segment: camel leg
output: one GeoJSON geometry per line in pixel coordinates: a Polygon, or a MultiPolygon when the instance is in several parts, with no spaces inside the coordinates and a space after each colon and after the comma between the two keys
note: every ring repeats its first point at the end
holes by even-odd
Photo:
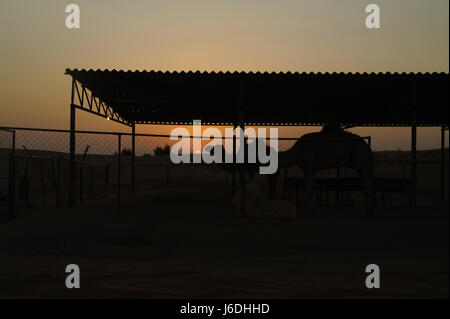
{"type": "Polygon", "coordinates": [[[255,178],[256,172],[248,169],[244,172],[243,178],[244,180],[244,185],[248,184],[246,183],[254,182],[255,180],[255,178]]]}
{"type": "Polygon", "coordinates": [[[314,173],[312,165],[308,165],[310,166],[305,170],[305,176],[307,185],[306,190],[307,188],[307,198],[308,206],[312,211],[314,214],[315,210],[314,190],[314,173]]]}
{"type": "Polygon", "coordinates": [[[286,183],[288,176],[288,168],[285,168],[284,170],[284,174],[282,182],[283,187],[282,192],[282,199],[285,200],[286,198],[286,183]]]}
{"type": "Polygon", "coordinates": [[[275,174],[268,175],[268,184],[269,188],[268,193],[268,198],[272,198],[271,199],[275,198],[276,193],[277,179],[277,174],[279,173],[273,173],[275,174]]]}
{"type": "Polygon", "coordinates": [[[363,196],[364,204],[366,211],[366,216],[369,217],[373,216],[373,212],[372,191],[372,186],[373,188],[372,182],[373,178],[371,173],[364,169],[362,169],[361,172],[361,180],[363,191],[363,196]]]}
{"type": "Polygon", "coordinates": [[[254,181],[255,176],[255,172],[251,171],[249,173],[248,171],[249,178],[249,182],[254,181]]]}
{"type": "Polygon", "coordinates": [[[278,173],[277,171],[274,175],[273,173],[272,180],[272,184],[271,197],[273,200],[276,196],[277,186],[278,177],[278,173]]]}

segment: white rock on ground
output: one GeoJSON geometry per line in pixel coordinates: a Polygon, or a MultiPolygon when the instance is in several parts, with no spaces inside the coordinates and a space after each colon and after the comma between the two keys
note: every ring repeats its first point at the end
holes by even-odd
{"type": "MultiPolygon", "coordinates": [[[[248,217],[273,219],[282,218],[288,219],[296,217],[296,205],[290,201],[284,200],[272,200],[265,197],[260,189],[255,182],[252,181],[245,186],[245,216],[248,217]]],[[[233,209],[239,214],[241,214],[242,189],[240,189],[232,201],[233,209]]]]}

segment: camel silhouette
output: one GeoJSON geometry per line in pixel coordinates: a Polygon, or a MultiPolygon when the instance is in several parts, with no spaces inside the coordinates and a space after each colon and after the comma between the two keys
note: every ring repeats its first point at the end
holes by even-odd
{"type": "MultiPolygon", "coordinates": [[[[226,151],[223,145],[218,145],[210,147],[207,151],[212,155],[221,148],[220,154],[222,154],[222,163],[220,166],[225,172],[230,173],[240,173],[240,169],[242,165],[245,165],[245,172],[249,177],[249,181],[253,181],[257,173],[258,175],[261,166],[269,165],[266,163],[261,163],[257,155],[255,164],[248,161],[249,143],[245,142],[245,153],[244,163],[238,163],[234,164],[225,162],[226,155],[226,151]]],[[[269,188],[268,193],[268,197],[270,198],[275,196],[276,178],[277,173],[275,174],[267,174],[269,188]]],[[[267,145],[265,141],[256,138],[257,148],[258,150],[264,148],[265,148],[267,154],[275,151],[271,147],[267,145]]],[[[229,152],[227,156],[232,156],[229,152]]]]}
{"type": "MultiPolygon", "coordinates": [[[[360,177],[364,195],[364,203],[367,209],[368,216],[372,213],[371,203],[373,191],[373,155],[370,146],[359,135],[348,132],[335,123],[330,123],[323,126],[321,131],[312,133],[305,134],[298,139],[294,146],[286,151],[278,153],[278,171],[274,174],[267,175],[269,187],[268,197],[275,198],[277,180],[280,170],[294,166],[298,166],[303,172],[305,177],[307,188],[307,192],[308,206],[314,208],[315,204],[314,195],[314,171],[318,170],[331,169],[346,167],[356,170],[360,177]]],[[[248,163],[248,159],[245,157],[245,170],[252,181],[262,164],[257,161],[254,163],[248,163]]],[[[230,173],[235,172],[239,172],[241,164],[226,163],[223,159],[222,169],[230,173]]],[[[222,145],[217,145],[209,150],[212,155],[217,147],[222,147],[222,158],[225,159],[225,150],[222,145]]],[[[266,152],[268,152],[270,147],[263,142],[258,140],[258,147],[266,147],[266,152]]],[[[246,155],[248,152],[248,144],[245,144],[246,148],[246,155]]]]}
{"type": "Polygon", "coordinates": [[[367,208],[368,215],[372,213],[371,203],[373,186],[373,155],[370,146],[358,135],[345,131],[338,125],[332,123],[324,126],[321,131],[306,134],[299,138],[292,148],[284,152],[279,152],[279,169],[287,168],[293,166],[297,166],[304,172],[307,188],[307,197],[310,207],[314,207],[315,203],[314,198],[314,171],[319,170],[346,167],[356,170],[361,178],[361,182],[364,194],[364,202],[367,208]]]}

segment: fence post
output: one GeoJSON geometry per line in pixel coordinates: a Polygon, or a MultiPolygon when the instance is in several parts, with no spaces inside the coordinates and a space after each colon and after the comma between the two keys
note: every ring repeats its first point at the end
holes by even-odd
{"type": "Polygon", "coordinates": [[[241,217],[245,217],[246,201],[246,190],[245,192],[246,180],[245,182],[247,168],[246,165],[248,157],[247,152],[247,140],[244,133],[245,127],[245,86],[242,79],[240,84],[239,105],[239,119],[242,137],[240,140],[240,151],[243,151],[244,161],[241,165],[240,170],[240,175],[242,191],[241,210],[241,217]],[[243,141],[243,146],[242,144],[243,141]]]}
{"type": "Polygon", "coordinates": [[[93,192],[93,166],[91,165],[90,164],[89,180],[89,192],[92,196],[93,192]]]}
{"type": "Polygon", "coordinates": [[[411,172],[411,183],[412,207],[416,207],[417,193],[417,137],[416,118],[416,114],[414,111],[412,114],[411,137],[411,168],[410,166],[411,172]]]}
{"type": "Polygon", "coordinates": [[[75,151],[75,121],[76,109],[74,105],[74,95],[75,79],[72,79],[71,101],[70,110],[70,144],[69,175],[69,207],[74,206],[76,195],[76,174],[75,151]]]}
{"type": "Polygon", "coordinates": [[[106,164],[105,167],[105,184],[107,184],[108,186],[109,182],[109,164],[106,164]]]}
{"type": "Polygon", "coordinates": [[[25,190],[25,200],[27,207],[30,207],[30,190],[29,171],[29,158],[26,158],[25,163],[25,172],[26,186],[24,190],[25,190]]]}
{"type": "MultiPolygon", "coordinates": [[[[340,182],[341,172],[340,167],[337,167],[336,170],[336,178],[339,185],[340,182]]],[[[335,205],[337,206],[339,204],[340,198],[340,193],[339,189],[336,190],[335,205]]]]}
{"type": "Polygon", "coordinates": [[[118,137],[118,166],[117,175],[118,173],[117,180],[117,215],[120,216],[120,208],[121,200],[120,202],[121,190],[121,135],[119,132],[118,137]]]}
{"type": "Polygon", "coordinates": [[[236,148],[237,150],[236,143],[236,136],[235,134],[237,126],[235,123],[233,126],[233,156],[232,183],[232,197],[234,198],[236,194],[236,148]]]}
{"type": "Polygon", "coordinates": [[[166,186],[170,185],[169,184],[169,164],[166,164],[166,186]]]}
{"type": "Polygon", "coordinates": [[[135,125],[133,122],[132,129],[132,156],[131,179],[131,192],[134,196],[135,192],[135,125]]]}
{"type": "Polygon", "coordinates": [[[8,213],[7,220],[9,221],[13,219],[15,215],[16,201],[16,160],[15,156],[12,152],[9,156],[9,162],[8,195],[8,213]]]}
{"type": "Polygon", "coordinates": [[[416,207],[417,195],[417,125],[416,121],[417,117],[416,110],[416,104],[417,90],[416,83],[417,82],[413,81],[412,86],[412,100],[411,123],[411,189],[412,207],[416,207]]]}
{"type": "Polygon", "coordinates": [[[40,174],[41,187],[42,195],[43,205],[44,207],[47,206],[46,197],[45,186],[44,173],[42,161],[42,158],[39,158],[40,174]]]}
{"type": "Polygon", "coordinates": [[[61,179],[60,176],[61,162],[61,158],[59,155],[57,158],[56,184],[56,200],[57,206],[60,206],[60,183],[61,179]]]}
{"type": "Polygon", "coordinates": [[[75,162],[74,165],[74,194],[73,192],[74,200],[74,205],[76,201],[77,200],[78,184],[78,176],[77,178],[78,166],[79,164],[75,162]]]}
{"type": "Polygon", "coordinates": [[[17,131],[13,130],[12,143],[12,154],[15,155],[16,141],[16,132],[17,131]]]}
{"type": "MultiPolygon", "coordinates": [[[[287,166],[284,170],[284,177],[282,183],[283,187],[282,194],[282,199],[285,200],[286,198],[286,191],[288,176],[288,170],[287,166]]],[[[275,185],[274,184],[275,190],[277,185],[275,185]]],[[[281,173],[280,176],[281,178],[281,173]]],[[[275,180],[276,182],[276,179],[275,180]]]]}
{"type": "Polygon", "coordinates": [[[83,165],[80,165],[79,170],[79,193],[80,203],[82,203],[84,198],[83,195],[83,165]]]}
{"type": "Polygon", "coordinates": [[[445,131],[443,125],[441,128],[441,142],[440,159],[441,165],[440,169],[441,187],[441,204],[445,204],[445,131]]]}

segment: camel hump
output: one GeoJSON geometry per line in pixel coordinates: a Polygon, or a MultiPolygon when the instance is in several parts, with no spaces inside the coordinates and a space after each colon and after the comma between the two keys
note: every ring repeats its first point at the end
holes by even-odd
{"type": "Polygon", "coordinates": [[[331,125],[327,125],[323,127],[321,131],[317,132],[309,133],[305,134],[300,138],[303,139],[317,139],[328,140],[326,139],[332,140],[336,139],[338,140],[342,139],[357,140],[363,140],[363,138],[356,134],[346,131],[340,127],[339,126],[331,125]]]}
{"type": "Polygon", "coordinates": [[[300,138],[292,148],[292,151],[297,152],[313,151],[314,153],[327,154],[337,152],[338,148],[340,153],[353,153],[356,151],[359,155],[365,154],[371,157],[371,148],[361,136],[346,131],[342,130],[334,131],[331,135],[330,131],[323,131],[305,134],[300,138]]]}

